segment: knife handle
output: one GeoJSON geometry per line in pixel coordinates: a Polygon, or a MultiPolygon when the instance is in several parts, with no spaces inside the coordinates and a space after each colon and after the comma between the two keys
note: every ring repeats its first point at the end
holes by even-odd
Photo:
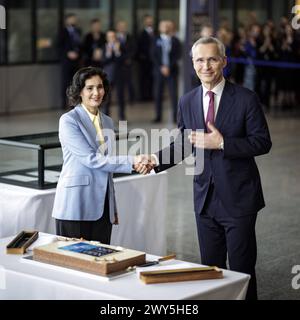
{"type": "Polygon", "coordinates": [[[169,260],[174,259],[176,258],[176,254],[170,254],[172,255],[168,255],[160,258],[157,260],[160,262],[169,260]]]}

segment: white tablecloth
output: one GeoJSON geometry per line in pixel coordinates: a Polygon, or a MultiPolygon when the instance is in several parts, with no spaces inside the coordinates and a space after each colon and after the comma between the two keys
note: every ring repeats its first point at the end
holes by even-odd
{"type": "MultiPolygon", "coordinates": [[[[223,270],[224,278],[220,279],[195,281],[168,283],[145,285],[138,278],[137,273],[132,273],[122,277],[109,281],[105,281],[99,277],[85,273],[39,263],[24,263],[20,255],[7,255],[5,246],[10,242],[12,238],[0,239],[0,299],[96,299],[104,300],[109,299],[159,300],[206,299],[244,299],[247,289],[250,276],[248,275],[227,270],[223,270]]],[[[176,268],[190,266],[201,266],[177,260],[171,260],[163,263],[166,269],[176,265],[176,268]]],[[[147,255],[147,259],[151,260],[158,257],[147,255]]],[[[49,237],[49,235],[40,234],[40,237],[49,237]]]]}
{"type": "MultiPolygon", "coordinates": [[[[166,255],[166,241],[165,218],[167,203],[167,172],[158,174],[153,174],[145,176],[136,175],[119,178],[114,179],[115,183],[116,198],[119,215],[119,225],[113,227],[112,233],[111,244],[120,245],[125,247],[152,253],[158,255],[166,255]]],[[[38,190],[10,185],[0,183],[0,238],[7,237],[18,233],[22,230],[36,230],[48,233],[55,234],[55,221],[51,216],[56,189],[42,190],[38,190]]]]}

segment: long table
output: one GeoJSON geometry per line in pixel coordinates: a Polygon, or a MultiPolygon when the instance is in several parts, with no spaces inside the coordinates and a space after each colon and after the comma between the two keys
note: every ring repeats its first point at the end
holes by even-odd
{"type": "MultiPolygon", "coordinates": [[[[128,274],[122,277],[107,281],[100,277],[86,273],[40,263],[26,263],[20,255],[10,255],[6,254],[6,245],[11,241],[12,237],[0,239],[0,300],[15,299],[54,299],[59,300],[70,299],[91,300],[95,299],[100,300],[128,299],[139,300],[175,300],[196,299],[211,300],[220,299],[237,300],[244,299],[247,289],[250,276],[245,274],[240,273],[227,270],[223,270],[224,278],[220,279],[167,283],[146,285],[141,282],[138,277],[138,273],[134,272],[128,274]]],[[[170,260],[162,263],[154,268],[173,268],[198,267],[199,265],[177,260],[170,260]]],[[[44,234],[40,234],[39,242],[45,244],[48,240],[53,242],[54,236],[44,234]]],[[[153,260],[159,257],[147,254],[147,260],[153,260]]]]}
{"type": "MultiPolygon", "coordinates": [[[[166,255],[166,242],[165,219],[167,204],[167,191],[168,187],[167,176],[167,172],[157,174],[151,174],[146,176],[136,175],[114,178],[115,185],[116,199],[119,216],[119,225],[113,227],[111,240],[111,244],[120,245],[125,247],[152,253],[158,255],[166,255]]],[[[52,234],[55,234],[55,222],[52,216],[52,211],[56,189],[43,190],[39,190],[0,183],[0,238],[11,236],[23,230],[36,230],[52,234]]]]}

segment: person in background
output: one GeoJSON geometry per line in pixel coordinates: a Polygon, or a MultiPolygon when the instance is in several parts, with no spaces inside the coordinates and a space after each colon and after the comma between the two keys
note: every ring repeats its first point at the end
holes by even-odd
{"type": "MultiPolygon", "coordinates": [[[[276,76],[277,84],[277,101],[282,110],[285,111],[292,109],[296,103],[296,97],[295,93],[298,88],[297,82],[298,78],[297,75],[299,69],[294,70],[291,68],[279,68],[277,72],[277,78],[276,76]]],[[[280,62],[295,63],[296,61],[296,49],[295,32],[290,24],[286,24],[285,29],[280,31],[280,37],[278,40],[278,57],[280,62]]]]}
{"type": "Polygon", "coordinates": [[[78,27],[78,20],[76,15],[70,12],[65,18],[65,24],[61,34],[58,41],[60,55],[61,67],[61,72],[62,86],[61,84],[62,91],[61,93],[63,108],[67,108],[66,93],[66,89],[70,84],[73,76],[80,66],[81,52],[81,31],[78,27]]]}
{"type": "Polygon", "coordinates": [[[124,75],[126,79],[124,83],[124,90],[127,86],[128,90],[129,99],[130,103],[133,103],[135,99],[135,92],[133,82],[133,74],[132,70],[133,66],[133,60],[136,53],[136,46],[131,36],[128,32],[128,27],[126,21],[121,20],[117,23],[116,28],[116,32],[117,38],[120,42],[124,56],[123,59],[122,71],[120,70],[124,75]]]}
{"type": "MultiPolygon", "coordinates": [[[[237,31],[234,35],[232,42],[232,54],[234,58],[239,58],[243,59],[246,58],[245,45],[247,38],[246,31],[244,25],[240,24],[242,25],[239,25],[237,31]]],[[[233,72],[233,76],[235,83],[240,84],[238,85],[243,85],[244,77],[245,65],[242,63],[238,63],[232,66],[233,72]]]]}
{"type": "MultiPolygon", "coordinates": [[[[275,79],[276,72],[273,67],[269,66],[261,66],[263,67],[257,68],[258,76],[260,79],[258,88],[257,88],[260,99],[264,107],[265,112],[268,112],[270,110],[271,96],[271,91],[273,79],[275,79]]],[[[270,24],[266,23],[262,29],[262,41],[260,47],[258,48],[258,52],[257,56],[259,60],[266,62],[273,62],[279,59],[278,58],[276,44],[270,24]]]]}
{"type": "Polygon", "coordinates": [[[175,37],[179,38],[179,33],[175,22],[171,20],[168,20],[169,24],[170,31],[170,35],[175,37]]]}
{"type": "Polygon", "coordinates": [[[200,31],[200,33],[199,37],[208,37],[213,36],[214,32],[213,28],[210,24],[207,24],[203,25],[200,31]]]}
{"type": "Polygon", "coordinates": [[[244,46],[245,52],[245,54],[248,60],[248,63],[245,67],[244,77],[244,81],[243,85],[247,88],[251,90],[255,90],[257,88],[259,80],[257,77],[257,68],[254,63],[254,59],[255,61],[257,59],[258,49],[260,47],[261,41],[261,29],[260,25],[255,23],[256,24],[251,25],[249,28],[247,35],[247,39],[244,46]]]}
{"type": "Polygon", "coordinates": [[[102,67],[103,49],[104,46],[106,41],[105,32],[104,34],[101,30],[101,23],[99,19],[95,18],[91,20],[90,25],[90,31],[85,37],[83,43],[83,49],[84,65],[87,66],[93,66],[102,67]]]}
{"type": "MultiPolygon", "coordinates": [[[[225,53],[227,57],[233,56],[232,55],[232,47],[231,47],[233,36],[232,32],[224,27],[221,27],[217,32],[217,37],[225,46],[225,53]]],[[[225,78],[226,79],[230,79],[230,77],[232,73],[232,67],[230,63],[227,63],[226,67],[223,70],[223,74],[225,78]]]]}
{"type": "Polygon", "coordinates": [[[178,64],[181,54],[181,47],[179,39],[172,35],[171,23],[167,20],[162,20],[159,25],[159,36],[154,41],[152,52],[152,56],[154,68],[155,103],[156,107],[156,117],[153,122],[158,124],[162,119],[162,104],[164,88],[165,83],[167,83],[171,99],[172,111],[172,120],[176,123],[177,115],[177,88],[178,68],[178,64]]]}
{"type": "Polygon", "coordinates": [[[151,56],[151,52],[154,39],[153,21],[153,17],[150,15],[144,15],[143,22],[144,28],[138,36],[137,44],[137,57],[139,69],[139,79],[140,97],[141,101],[152,101],[153,97],[153,65],[151,56]]]}
{"type": "Polygon", "coordinates": [[[142,164],[140,156],[113,156],[114,134],[113,120],[101,111],[101,107],[109,92],[109,82],[106,75],[100,68],[88,67],[77,71],[73,78],[71,86],[67,90],[68,103],[73,109],[62,116],[59,121],[59,139],[62,147],[63,157],[63,165],[57,186],[53,210],[53,216],[56,220],[56,234],[62,236],[99,241],[106,244],[110,243],[112,224],[118,224],[118,218],[113,179],[113,172],[130,173],[135,170],[141,173],[146,173],[146,166],[142,164]]]}
{"type": "MultiPolygon", "coordinates": [[[[114,30],[108,30],[106,34],[106,42],[104,47],[102,64],[104,70],[107,74],[112,90],[116,88],[116,94],[118,106],[118,110],[119,120],[125,120],[125,92],[124,94],[125,87],[125,83],[126,79],[123,67],[124,63],[124,51],[123,47],[118,39],[114,30]]],[[[111,95],[110,93],[104,107],[104,111],[108,116],[110,113],[111,95]]]]}

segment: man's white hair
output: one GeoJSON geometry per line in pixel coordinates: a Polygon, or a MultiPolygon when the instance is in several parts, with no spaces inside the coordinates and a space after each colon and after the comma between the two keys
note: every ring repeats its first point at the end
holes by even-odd
{"type": "Polygon", "coordinates": [[[221,57],[225,57],[226,56],[225,51],[225,47],[223,43],[218,39],[214,37],[200,37],[193,45],[191,51],[192,57],[194,57],[195,50],[198,45],[205,44],[212,44],[210,43],[216,44],[218,48],[219,54],[221,57]]]}

